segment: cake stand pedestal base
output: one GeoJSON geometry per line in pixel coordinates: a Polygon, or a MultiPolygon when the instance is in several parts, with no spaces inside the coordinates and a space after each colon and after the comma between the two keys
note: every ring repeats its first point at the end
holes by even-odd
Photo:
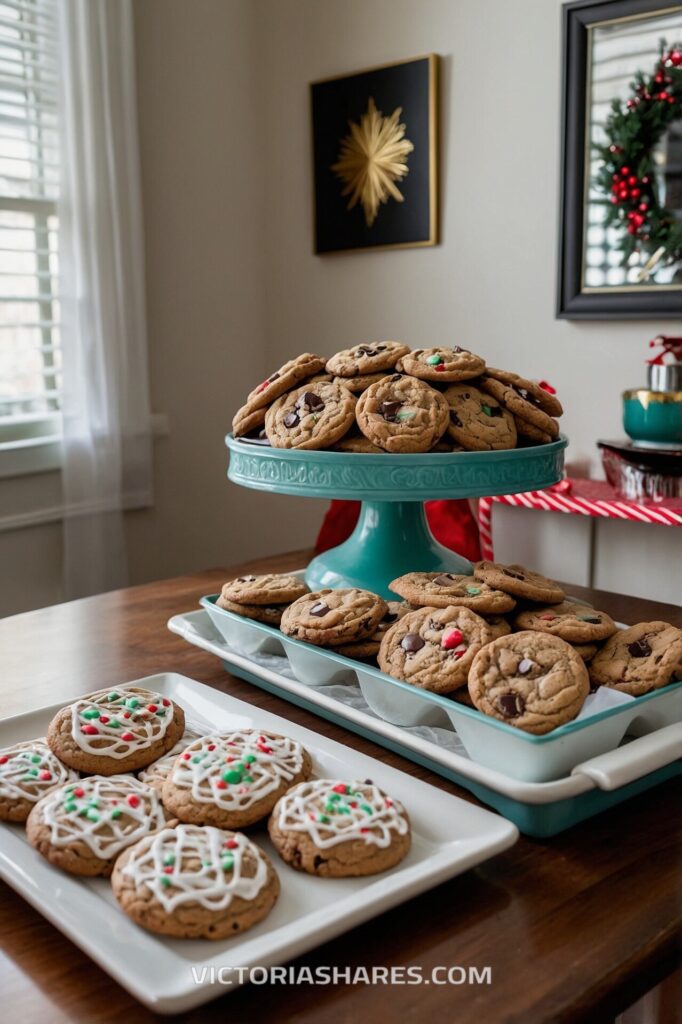
{"type": "Polygon", "coordinates": [[[473,568],[468,560],[440,544],[433,536],[429,528],[423,502],[363,501],[358,522],[351,536],[344,543],[317,556],[308,565],[304,579],[313,592],[324,588],[357,587],[370,590],[385,598],[396,599],[396,595],[389,591],[388,585],[393,579],[417,568],[421,571],[446,571],[469,574],[473,568]]]}

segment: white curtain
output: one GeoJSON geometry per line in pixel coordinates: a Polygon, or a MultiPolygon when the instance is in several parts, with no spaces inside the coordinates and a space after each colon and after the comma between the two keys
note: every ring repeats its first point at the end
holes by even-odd
{"type": "Polygon", "coordinates": [[[64,587],[67,600],[126,585],[127,569],[122,510],[152,503],[150,416],[144,290],[144,262],[131,0],[59,0],[61,178],[59,207],[60,291],[62,329],[64,441],[63,492],[66,511],[64,533],[64,587]]]}

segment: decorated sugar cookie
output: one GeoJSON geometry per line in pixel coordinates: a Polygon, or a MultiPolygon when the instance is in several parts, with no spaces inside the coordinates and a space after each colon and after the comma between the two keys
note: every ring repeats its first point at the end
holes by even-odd
{"type": "Polygon", "coordinates": [[[60,762],[47,745],[44,737],[30,741],[22,742],[0,750],[0,820],[15,822],[25,822],[33,805],[51,790],[65,783],[79,779],[77,773],[60,762]]]}
{"type": "Polygon", "coordinates": [[[99,691],[86,695],[58,712],[48,728],[47,742],[54,753],[67,765],[80,771],[107,775],[136,770],[147,766],[169,751],[180,739],[184,730],[184,714],[181,708],[164,695],[140,687],[126,686],[99,691]]]}
{"type": "Polygon", "coordinates": [[[209,735],[196,740],[178,757],[163,787],[162,798],[167,809],[182,821],[228,828],[244,827],[268,815],[279,798],[289,787],[307,778],[311,771],[311,760],[306,750],[297,741],[268,732],[245,729],[218,735],[209,735]]]}
{"type": "Polygon", "coordinates": [[[155,933],[190,938],[222,939],[246,930],[264,918],[274,906],[280,891],[279,879],[267,856],[258,846],[244,835],[211,827],[181,824],[142,839],[130,848],[117,860],[112,878],[113,891],[122,909],[139,925],[155,933]]]}
{"type": "Polygon", "coordinates": [[[138,773],[138,778],[148,785],[153,786],[160,795],[164,784],[178,755],[184,751],[190,744],[204,734],[195,729],[187,727],[181,738],[167,754],[155,761],[138,773]]]}
{"type": "Polygon", "coordinates": [[[408,816],[402,804],[391,798],[370,781],[346,783],[338,780],[310,780],[291,788],[277,803],[270,818],[268,826],[271,839],[281,857],[294,868],[314,875],[336,877],[374,874],[391,868],[404,858],[410,848],[411,838],[408,816]]]}
{"type": "Polygon", "coordinates": [[[87,876],[110,875],[115,859],[126,847],[164,826],[166,819],[160,799],[155,790],[129,775],[114,776],[91,776],[51,791],[34,806],[27,820],[27,836],[30,842],[50,863],[73,874],[87,876]]]}

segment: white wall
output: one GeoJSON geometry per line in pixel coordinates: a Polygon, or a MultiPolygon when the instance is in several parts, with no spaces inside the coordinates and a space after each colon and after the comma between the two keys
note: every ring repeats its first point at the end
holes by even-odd
{"type": "MultiPolygon", "coordinates": [[[[560,0],[207,0],[135,0],[135,18],[146,246],[152,401],[154,410],[170,416],[170,436],[155,443],[155,508],[127,516],[132,580],[149,579],[311,543],[321,515],[321,503],[244,491],[226,483],[223,438],[233,412],[253,383],[290,356],[305,349],[327,352],[365,338],[402,337],[415,345],[454,341],[481,351],[491,363],[548,379],[558,386],[567,410],[563,423],[571,438],[570,460],[596,460],[595,438],[620,435],[620,390],[642,382],[647,339],[672,323],[580,324],[554,321],[559,143],[560,0]],[[442,244],[432,249],[317,257],[313,256],[308,82],[314,79],[433,51],[442,55],[442,244]]],[[[58,524],[0,533],[0,615],[60,600],[61,544],[58,524]]],[[[41,478],[0,482],[0,516],[58,500],[58,482],[48,473],[41,478]]]]}

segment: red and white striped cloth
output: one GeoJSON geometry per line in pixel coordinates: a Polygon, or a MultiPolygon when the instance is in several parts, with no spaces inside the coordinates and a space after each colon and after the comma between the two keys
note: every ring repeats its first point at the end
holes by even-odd
{"type": "Polygon", "coordinates": [[[561,512],[586,516],[617,519],[670,526],[682,526],[682,499],[673,499],[652,505],[619,499],[611,486],[605,482],[582,479],[566,479],[548,489],[508,495],[502,495],[479,498],[478,517],[482,556],[490,561],[494,559],[491,519],[491,511],[494,503],[553,512],[561,512]]]}

